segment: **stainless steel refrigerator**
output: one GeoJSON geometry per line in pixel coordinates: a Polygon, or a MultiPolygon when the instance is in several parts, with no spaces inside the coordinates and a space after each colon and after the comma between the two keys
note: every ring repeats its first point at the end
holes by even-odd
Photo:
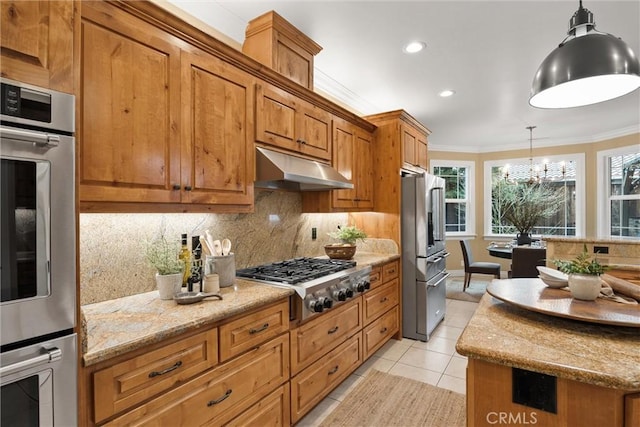
{"type": "Polygon", "coordinates": [[[449,275],[446,270],[446,258],[449,254],[445,250],[445,180],[430,174],[404,173],[402,177],[402,204],[401,223],[402,245],[403,337],[427,341],[438,324],[444,319],[446,303],[446,282],[449,275]]]}

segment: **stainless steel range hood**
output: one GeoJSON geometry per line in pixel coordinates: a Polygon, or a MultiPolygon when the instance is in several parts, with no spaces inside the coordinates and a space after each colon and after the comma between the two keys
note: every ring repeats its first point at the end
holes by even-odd
{"type": "Polygon", "coordinates": [[[319,191],[335,189],[354,189],[353,184],[336,170],[329,165],[266,149],[261,147],[256,147],[256,173],[255,188],[282,189],[296,191],[319,191]]]}

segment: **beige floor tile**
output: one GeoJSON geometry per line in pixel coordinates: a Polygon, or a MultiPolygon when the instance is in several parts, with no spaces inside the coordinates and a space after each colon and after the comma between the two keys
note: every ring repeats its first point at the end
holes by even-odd
{"type": "Polygon", "coordinates": [[[382,372],[388,372],[394,364],[395,362],[390,360],[381,358],[373,354],[369,359],[364,362],[355,372],[357,375],[364,376],[371,369],[375,369],[382,372]]]}
{"type": "Polygon", "coordinates": [[[460,328],[464,328],[470,319],[462,316],[452,316],[446,315],[444,321],[444,325],[456,327],[460,328]]]}
{"type": "Polygon", "coordinates": [[[297,427],[310,427],[317,426],[337,407],[340,402],[328,397],[324,399],[313,409],[296,424],[297,427]]]}
{"type": "Polygon", "coordinates": [[[417,349],[412,347],[400,358],[399,362],[404,364],[429,370],[441,373],[443,373],[447,366],[451,357],[452,356],[428,350],[417,349]]]}
{"type": "Polygon", "coordinates": [[[398,361],[403,354],[411,347],[411,344],[407,345],[408,344],[404,342],[400,342],[393,340],[391,340],[386,343],[377,351],[376,350],[375,356],[394,361],[398,361]]]}
{"type": "Polygon", "coordinates": [[[356,387],[356,385],[364,379],[364,377],[354,373],[348,377],[335,389],[330,393],[328,397],[334,399],[338,401],[342,401],[351,390],[356,387]]]}
{"type": "Polygon", "coordinates": [[[415,342],[412,346],[412,348],[419,348],[425,350],[429,350],[445,354],[450,356],[454,354],[455,350],[456,340],[449,339],[437,337],[432,336],[428,342],[415,342]]]}
{"type": "Polygon", "coordinates": [[[447,375],[442,375],[437,385],[438,387],[448,389],[462,394],[466,394],[466,383],[465,379],[463,379],[447,375]]]}
{"type": "Polygon", "coordinates": [[[447,375],[463,379],[465,381],[466,377],[467,360],[462,358],[456,357],[452,357],[447,367],[444,372],[445,375],[447,375]]]}
{"type": "Polygon", "coordinates": [[[456,340],[460,337],[464,328],[451,326],[445,324],[441,324],[433,331],[432,337],[436,337],[449,339],[456,340]]]}
{"type": "Polygon", "coordinates": [[[396,363],[389,372],[391,374],[401,376],[423,382],[432,385],[436,386],[441,376],[441,374],[437,372],[408,365],[400,363],[396,363]]]}

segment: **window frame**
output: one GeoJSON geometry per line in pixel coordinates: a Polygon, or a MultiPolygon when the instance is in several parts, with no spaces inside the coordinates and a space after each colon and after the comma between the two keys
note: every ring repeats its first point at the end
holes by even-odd
{"type": "Polygon", "coordinates": [[[475,161],[470,161],[435,159],[429,161],[429,169],[431,174],[436,175],[434,171],[436,167],[446,167],[467,168],[467,175],[465,193],[466,199],[445,199],[445,204],[449,201],[459,203],[463,200],[466,205],[466,220],[465,224],[466,232],[446,232],[446,238],[451,237],[457,239],[461,237],[476,237],[475,224],[476,213],[475,200],[475,183],[476,179],[475,172],[475,161]]]}
{"type": "MultiPolygon", "coordinates": [[[[596,202],[597,208],[596,212],[597,226],[597,234],[598,238],[609,238],[637,240],[637,237],[629,236],[611,236],[611,196],[610,192],[611,184],[611,172],[609,162],[609,157],[632,154],[640,152],[640,147],[631,145],[596,152],[597,172],[597,185],[596,202]],[[602,201],[602,203],[597,202],[602,201]]],[[[625,198],[621,196],[614,196],[614,199],[620,200],[621,199],[627,200],[630,198],[625,198]]]]}
{"type": "MultiPolygon", "coordinates": [[[[585,171],[585,153],[567,153],[569,154],[538,157],[533,158],[533,164],[542,164],[545,160],[548,162],[574,162],[576,170],[576,182],[575,187],[576,195],[575,202],[576,212],[575,225],[575,236],[570,237],[585,237],[586,192],[585,171]]],[[[527,157],[514,158],[484,161],[484,169],[483,173],[484,181],[484,206],[483,210],[484,218],[484,237],[487,239],[497,239],[511,237],[516,237],[512,234],[500,234],[492,233],[492,228],[491,224],[492,218],[492,194],[491,190],[492,182],[491,171],[493,167],[500,166],[507,164],[528,164],[531,160],[527,157]]]]}

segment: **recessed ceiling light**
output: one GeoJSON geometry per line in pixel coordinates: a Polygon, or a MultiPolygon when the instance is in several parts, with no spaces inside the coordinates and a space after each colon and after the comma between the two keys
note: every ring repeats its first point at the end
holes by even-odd
{"type": "Polygon", "coordinates": [[[415,53],[419,52],[425,48],[426,44],[423,42],[418,41],[414,41],[407,44],[403,49],[404,52],[409,53],[415,53]]]}
{"type": "Polygon", "coordinates": [[[440,98],[441,97],[449,97],[455,94],[455,91],[451,90],[444,90],[439,93],[440,98]]]}

